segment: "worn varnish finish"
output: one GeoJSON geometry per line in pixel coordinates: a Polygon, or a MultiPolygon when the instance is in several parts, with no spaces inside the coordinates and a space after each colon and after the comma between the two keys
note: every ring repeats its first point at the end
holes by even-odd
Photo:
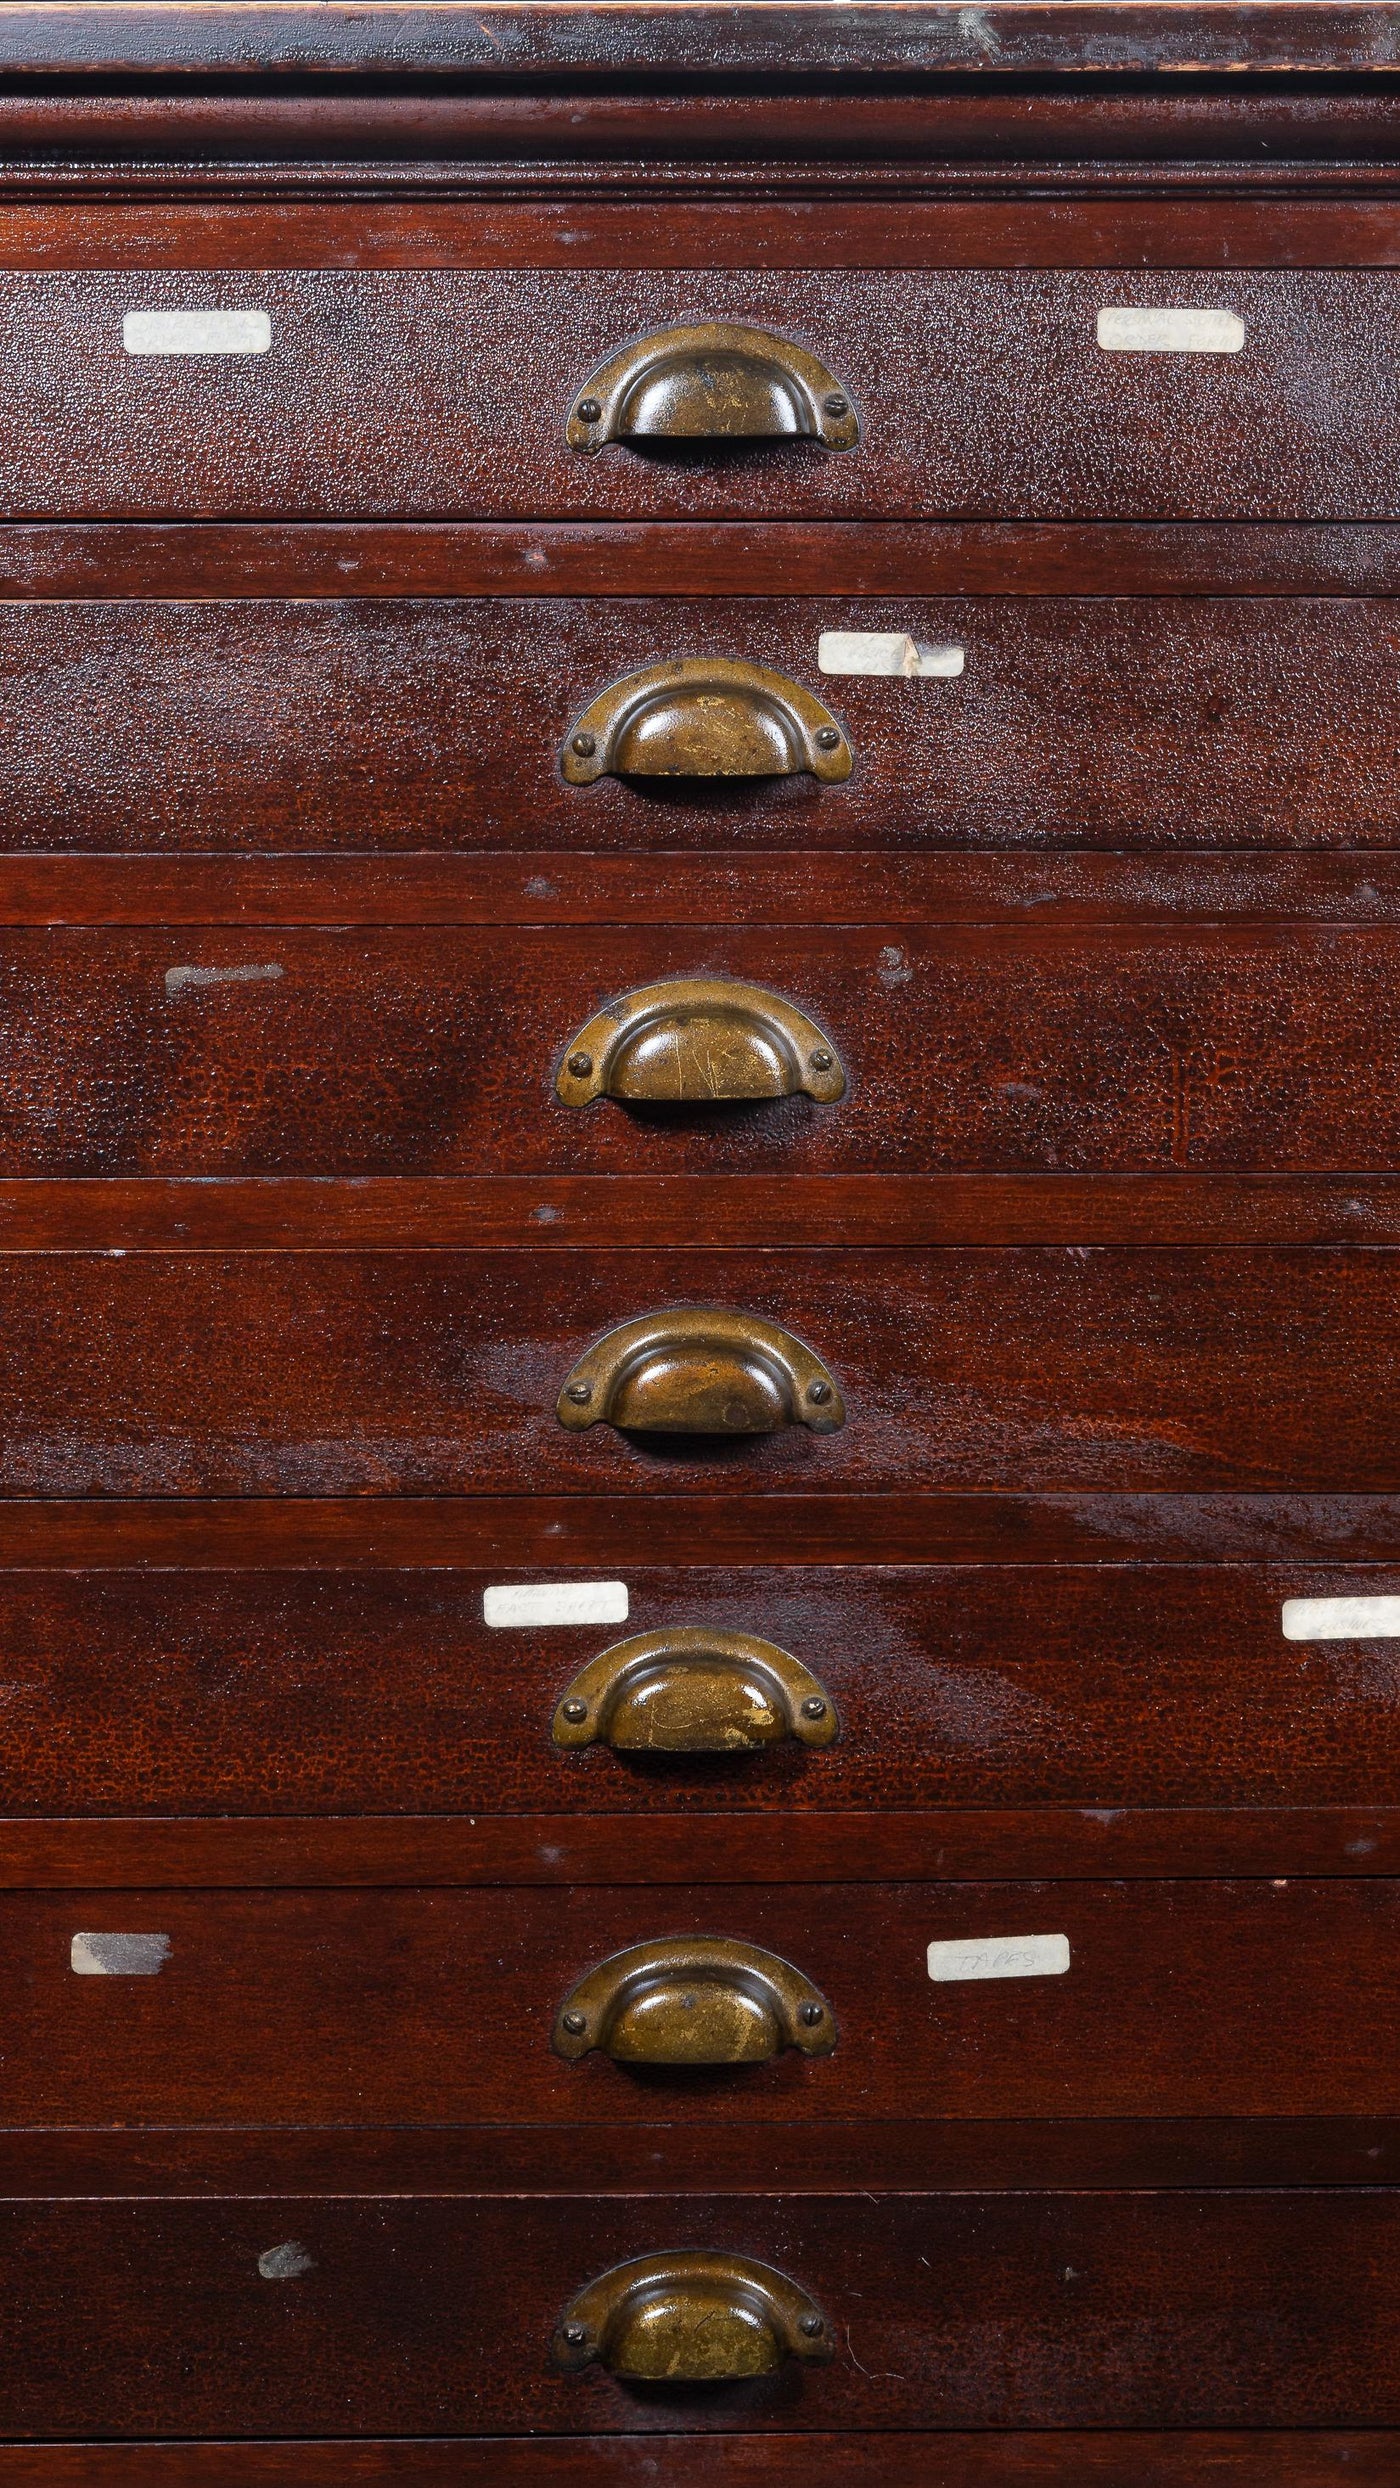
{"type": "MultiPolygon", "coordinates": [[[[483,1572],[179,1572],[0,1575],[0,1638],[7,1656],[0,1808],[5,1815],[578,1814],[577,1839],[595,1816],[754,1815],[942,1808],[1400,1807],[1400,1772],[1388,1731],[1400,1683],[1400,1641],[1297,1644],[1282,1639],[1280,1609],[1287,1597],[1396,1594],[1400,1573],[1203,1565],[1194,1567],[658,1569],[626,1565],[631,1610],[626,1626],[493,1630],[482,1623],[483,1572]],[[627,1634],[665,1625],[746,1631],[778,1643],[815,1671],[841,1714],[841,1740],[817,1753],[792,1744],[730,1758],[558,1752],[549,1734],[555,1703],[582,1661],[627,1634]]],[[[930,1844],[964,1835],[930,1822],[930,1844]]],[[[385,1872],[386,1839],[369,1871],[385,1872]]]]}
{"type": "MultiPolygon", "coordinates": [[[[0,609],[0,684],[9,711],[0,831],[11,850],[486,849],[900,849],[984,846],[1384,848],[1395,843],[1400,773],[1388,720],[1400,630],[1389,598],[1043,596],[783,600],[730,597],[17,602],[0,609]],[[657,662],[707,655],[774,666],[830,704],[856,755],[850,779],[604,780],[586,789],[563,784],[558,754],[578,714],[614,680],[657,662]],[[910,681],[821,675],[818,638],[831,627],[899,632],[967,652],[961,677],[910,681]]],[[[154,362],[163,386],[215,386],[202,365],[154,362]]],[[[241,443],[246,429],[227,409],[224,437],[241,443]]],[[[627,451],[575,461],[593,472],[627,451]]],[[[862,451],[828,462],[847,476],[862,451]]]]}
{"type": "Polygon", "coordinates": [[[732,270],[721,264],[702,280],[704,317],[784,331],[832,370],[862,412],[863,447],[835,460],[796,443],[678,464],[620,452],[582,459],[563,446],[571,400],[603,359],[634,337],[696,317],[696,276],[663,269],[512,273],[288,271],[12,273],[0,317],[10,425],[0,433],[0,509],[6,517],[733,517],[736,499],[757,516],[1199,519],[1393,519],[1400,515],[1399,275],[1388,271],[977,270],[849,272],[732,270]],[[264,307],[273,322],[270,353],[177,363],[123,354],[123,314],[174,307],[264,307]],[[1237,311],[1248,332],[1238,355],[1105,355],[1094,341],[1098,306],[1176,303],[1237,311]]]}
{"type": "Polygon", "coordinates": [[[6,1894],[0,1901],[5,2019],[14,2041],[0,2073],[0,2109],[9,2125],[645,2123],[665,2111],[689,2122],[758,2124],[790,2118],[1400,2115],[1399,1885],[1382,1877],[1320,1880],[756,1887],[236,1893],[6,1894]],[[597,2052],[570,2066],[551,2051],[554,2016],[582,1973],[635,1943],[686,1935],[737,1938],[788,1960],[828,1998],[840,2034],[834,2055],[715,2070],[621,2066],[597,2052]],[[1051,1933],[1068,1935],[1072,1965],[1064,1975],[933,1983],[924,1956],[932,1940],[995,1941],[1051,1933]],[[74,1930],[163,1932],[170,1956],[155,1976],[77,1976],[68,1964],[74,1930]]]}
{"type": "Polygon", "coordinates": [[[704,1174],[732,1169],[930,1174],[950,1169],[1384,1171],[1400,1159],[1400,1024],[1395,933],[1314,926],[1049,929],[851,926],[794,935],[783,928],[657,927],[644,933],[349,931],[294,935],[69,933],[0,936],[0,1002],[7,1034],[0,1079],[0,1154],[11,1177],[536,1173],[704,1174]],[[805,1010],[838,1048],[848,1085],[840,1102],[715,1103],[724,1058],[697,1045],[681,1073],[691,1092],[674,1106],[562,1105],[554,1079],[574,1034],[614,995],[697,974],[754,983],[805,1010]]]}
{"type": "Polygon", "coordinates": [[[104,7],[101,21],[78,20],[54,0],[30,0],[6,25],[3,65],[59,78],[77,68],[115,85],[156,72],[179,89],[256,66],[274,94],[276,77],[313,71],[347,87],[352,73],[374,72],[414,102],[447,75],[469,72],[488,89],[531,74],[562,90],[615,78],[623,65],[659,72],[658,86],[724,90],[738,72],[757,73],[770,85],[796,78],[818,90],[837,71],[860,87],[906,76],[914,83],[995,69],[1030,74],[1051,97],[1070,80],[1151,72],[1150,86],[1169,96],[1180,73],[1229,73],[1229,84],[1245,94],[1275,71],[1303,80],[1345,72],[1372,77],[1384,96],[1391,59],[1389,22],[1362,0],[1209,0],[1177,15],[1152,0],[1126,0],[1108,9],[1093,0],[993,0],[972,20],[931,0],[910,7],[833,11],[798,0],[753,13],[702,0],[680,12],[650,0],[620,8],[615,0],[559,18],[526,0],[450,0],[428,22],[399,0],[372,7],[301,0],[274,10],[249,0],[209,18],[194,14],[155,26],[139,6],[104,7]]]}
{"type": "Polygon", "coordinates": [[[18,1495],[729,1494],[944,1491],[1393,1492],[1400,1470],[1389,1400],[1400,1376],[1400,1265],[1392,1253],[1065,1250],[823,1256],[583,1252],[564,1260],[506,1253],[7,1256],[0,1264],[0,1493],[18,1495]],[[660,1307],[711,1303],[752,1312],[795,1332],[831,1367],[847,1400],[845,1429],[820,1437],[797,1425],[760,1437],[623,1436],[607,1425],[568,1434],[555,1416],[555,1398],[575,1360],[598,1334],[660,1307]]]}
{"type": "Polygon", "coordinates": [[[1400,2387],[1395,2368],[1397,2198],[1361,2189],[1281,2194],[761,2197],[513,2200],[508,2198],[13,2205],[0,2210],[0,2234],[14,2291],[0,2413],[8,2436],[91,2435],[95,2399],[110,2435],[537,2433],[562,2435],[781,2432],[869,2427],[1396,2427],[1400,2387]],[[693,2395],[627,2389],[592,2367],[580,2378],[551,2373],[546,2346],[561,2303],[579,2281],[635,2254],[674,2245],[678,2219],[689,2243],[751,2254],[788,2270],[820,2299],[842,2342],[831,2367],[693,2395]],[[283,2243],[299,2244],[313,2267],[295,2280],[264,2281],[257,2258],[283,2243]],[[87,2309],[82,2362],[72,2358],[73,2303],[87,2309]]]}

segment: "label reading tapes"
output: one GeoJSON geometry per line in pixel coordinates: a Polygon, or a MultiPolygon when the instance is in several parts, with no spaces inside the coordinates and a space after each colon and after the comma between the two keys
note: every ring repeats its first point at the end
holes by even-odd
{"type": "Polygon", "coordinates": [[[927,1954],[929,1977],[937,1983],[1062,1975],[1070,1969],[1070,1943],[1064,1933],[1013,1938],[966,1939],[931,1942],[927,1954]]]}
{"type": "Polygon", "coordinates": [[[533,1628],[564,1625],[610,1625],[627,1621],[629,1610],[629,1590],[624,1582],[601,1581],[489,1587],[483,1595],[484,1623],[494,1628],[533,1628]]]}
{"type": "Polygon", "coordinates": [[[1400,1595],[1301,1598],[1287,1601],[1282,1606],[1282,1631],[1286,1640],[1304,1642],[1400,1637],[1400,1595]]]}
{"type": "Polygon", "coordinates": [[[1097,341],[1100,348],[1109,352],[1231,354],[1241,351],[1245,342],[1245,325],[1235,312],[1203,308],[1144,308],[1102,307],[1097,314],[1097,341]]]}
{"type": "Polygon", "coordinates": [[[152,357],[258,355],[268,352],[272,342],[270,316],[263,310],[205,310],[129,312],[123,318],[123,347],[128,356],[152,357]]]}

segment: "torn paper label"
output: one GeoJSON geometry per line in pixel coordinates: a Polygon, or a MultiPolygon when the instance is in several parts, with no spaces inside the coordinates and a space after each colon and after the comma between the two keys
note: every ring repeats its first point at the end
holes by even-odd
{"type": "Polygon", "coordinates": [[[831,631],[820,634],[818,644],[818,669],[826,675],[869,676],[892,678],[955,678],[964,671],[965,650],[960,646],[922,643],[908,633],[882,632],[831,631]]]}

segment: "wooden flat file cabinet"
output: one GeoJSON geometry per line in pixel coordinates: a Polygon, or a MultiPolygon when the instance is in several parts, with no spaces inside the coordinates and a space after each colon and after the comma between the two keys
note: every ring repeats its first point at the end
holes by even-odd
{"type": "Polygon", "coordinates": [[[281,0],[6,0],[0,63],[0,2488],[1238,2488],[1400,2488],[1400,37],[1390,0],[281,0]]]}

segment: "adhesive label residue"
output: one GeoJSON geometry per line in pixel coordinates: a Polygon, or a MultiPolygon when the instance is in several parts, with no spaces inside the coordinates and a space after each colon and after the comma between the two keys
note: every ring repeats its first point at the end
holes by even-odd
{"type": "Polygon", "coordinates": [[[1097,313],[1097,344],[1109,352],[1231,354],[1241,351],[1245,341],[1244,322],[1233,312],[1210,308],[1103,307],[1097,313]]]}
{"type": "Polygon", "coordinates": [[[73,1973],[90,1976],[151,1976],[161,1972],[171,1952],[171,1938],[164,1933],[124,1932],[78,1932],[71,1937],[70,1964],[73,1973]]]}

